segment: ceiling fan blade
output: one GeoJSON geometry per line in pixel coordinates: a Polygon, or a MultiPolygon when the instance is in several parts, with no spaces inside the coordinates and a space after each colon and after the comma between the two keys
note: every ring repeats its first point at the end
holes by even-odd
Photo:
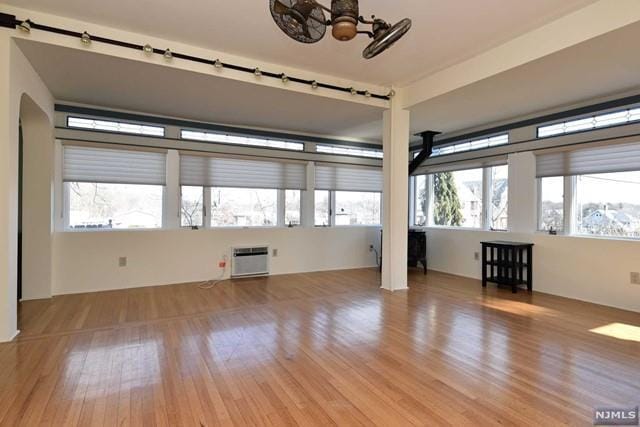
{"type": "Polygon", "coordinates": [[[281,15],[287,14],[290,10],[290,7],[287,6],[280,1],[279,0],[275,0],[274,4],[274,8],[273,10],[277,13],[281,15]]]}
{"type": "Polygon", "coordinates": [[[405,18],[394,25],[390,26],[383,22],[381,28],[376,32],[374,28],[375,37],[373,41],[367,46],[363,52],[363,57],[366,59],[371,59],[388,49],[401,38],[411,29],[412,23],[411,19],[405,18]]]}

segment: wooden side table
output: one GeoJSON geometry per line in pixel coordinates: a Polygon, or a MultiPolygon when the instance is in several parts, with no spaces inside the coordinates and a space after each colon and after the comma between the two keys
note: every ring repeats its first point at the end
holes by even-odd
{"type": "Polygon", "coordinates": [[[511,286],[512,292],[516,293],[519,285],[526,284],[528,291],[532,291],[533,285],[533,248],[534,244],[530,243],[503,241],[490,241],[486,242],[481,242],[482,246],[482,286],[486,287],[488,282],[511,286]]]}

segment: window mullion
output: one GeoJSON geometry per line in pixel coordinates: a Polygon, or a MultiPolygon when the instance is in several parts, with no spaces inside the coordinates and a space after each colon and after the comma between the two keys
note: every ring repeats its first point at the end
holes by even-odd
{"type": "Polygon", "coordinates": [[[334,192],[333,190],[329,192],[329,216],[330,214],[329,222],[330,226],[334,227],[336,224],[336,203],[335,190],[334,192]]]}
{"type": "Polygon", "coordinates": [[[577,214],[576,203],[576,182],[577,178],[574,176],[565,176],[564,179],[564,219],[563,217],[565,234],[574,234],[576,229],[576,220],[575,215],[577,214]]]}
{"type": "Polygon", "coordinates": [[[483,207],[481,211],[482,218],[481,219],[481,228],[485,230],[490,230],[491,228],[492,202],[491,204],[492,175],[492,168],[488,167],[483,168],[482,181],[482,196],[481,198],[483,207]]]}
{"type": "Polygon", "coordinates": [[[286,225],[285,222],[285,190],[277,190],[277,226],[282,227],[286,225]]]}
{"type": "Polygon", "coordinates": [[[207,229],[212,227],[211,226],[212,206],[211,201],[211,187],[204,187],[203,190],[204,194],[203,195],[203,228],[207,229]]]}

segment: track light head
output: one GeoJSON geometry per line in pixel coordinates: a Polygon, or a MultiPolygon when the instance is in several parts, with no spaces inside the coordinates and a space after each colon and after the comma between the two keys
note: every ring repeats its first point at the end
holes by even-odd
{"type": "Polygon", "coordinates": [[[255,69],[254,67],[254,74],[257,78],[258,77],[262,76],[262,72],[261,72],[260,68],[256,67],[255,69]]]}
{"type": "Polygon", "coordinates": [[[81,36],[81,42],[86,45],[89,45],[91,42],[91,38],[89,34],[85,31],[84,31],[81,36]]]}
{"type": "Polygon", "coordinates": [[[173,58],[173,55],[170,49],[167,48],[164,52],[164,54],[163,55],[165,59],[170,60],[173,58]]]}
{"type": "Polygon", "coordinates": [[[312,89],[318,89],[319,85],[317,81],[313,80],[311,84],[312,89]]]}
{"type": "Polygon", "coordinates": [[[354,87],[352,87],[349,89],[351,94],[352,95],[354,96],[357,95],[358,92],[357,91],[354,87]]]}
{"type": "Polygon", "coordinates": [[[289,82],[289,78],[286,74],[282,73],[284,74],[281,74],[281,78],[282,82],[286,84],[287,83],[289,82]]]}
{"type": "Polygon", "coordinates": [[[216,59],[213,64],[215,68],[219,69],[223,68],[223,63],[219,60],[221,59],[216,59]]]}
{"type": "Polygon", "coordinates": [[[31,31],[31,22],[28,18],[27,20],[21,22],[18,26],[18,27],[22,32],[26,33],[30,33],[31,31]]]}
{"type": "Polygon", "coordinates": [[[153,47],[149,44],[145,44],[143,47],[143,51],[148,54],[152,54],[154,52],[153,47]]]}

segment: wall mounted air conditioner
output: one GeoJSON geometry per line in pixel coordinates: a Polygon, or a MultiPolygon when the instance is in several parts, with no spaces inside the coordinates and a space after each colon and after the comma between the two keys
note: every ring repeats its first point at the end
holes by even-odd
{"type": "Polygon", "coordinates": [[[246,246],[242,247],[232,247],[232,266],[231,277],[240,277],[261,276],[269,274],[269,246],[253,246],[249,247],[246,246]]]}

